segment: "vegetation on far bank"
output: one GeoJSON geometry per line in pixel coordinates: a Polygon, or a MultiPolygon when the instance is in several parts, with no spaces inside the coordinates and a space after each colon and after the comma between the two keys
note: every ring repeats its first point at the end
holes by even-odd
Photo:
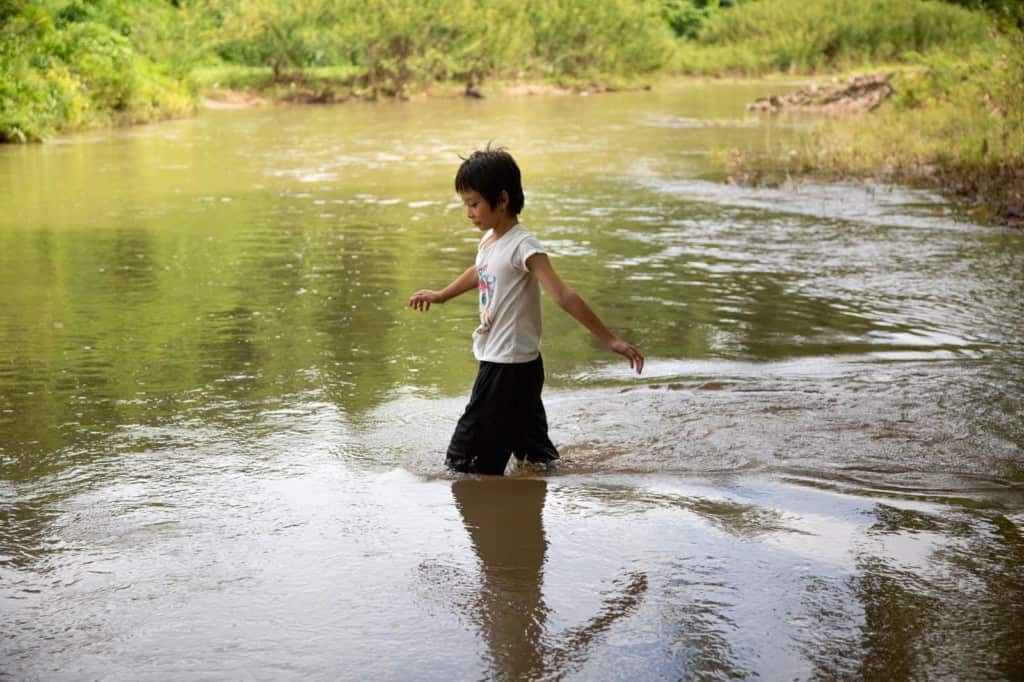
{"type": "Polygon", "coordinates": [[[397,97],[436,82],[477,83],[495,77],[578,81],[634,78],[663,68],[674,46],[658,0],[494,0],[484,3],[465,0],[307,0],[296,4],[275,0],[46,0],[0,0],[0,141],[37,140],[63,130],[181,114],[183,101],[194,100],[211,81],[206,74],[219,72],[227,83],[272,92],[293,82],[325,101],[347,97],[397,97]]]}
{"type": "Polygon", "coordinates": [[[312,100],[327,101],[349,97],[395,97],[440,82],[480,83],[491,78],[598,84],[623,82],[657,73],[758,75],[778,71],[802,72],[843,68],[881,60],[912,61],[933,52],[962,57],[972,46],[986,41],[992,21],[986,13],[935,0],[553,0],[307,0],[298,4],[274,0],[0,0],[0,141],[27,141],[78,128],[143,121],[186,113],[204,91],[218,84],[288,97],[296,86],[312,100]]]}
{"type": "Polygon", "coordinates": [[[1018,31],[994,32],[960,58],[940,53],[917,59],[912,67],[891,68],[891,79],[894,95],[870,115],[848,118],[822,118],[813,125],[811,134],[798,149],[776,148],[753,154],[733,151],[726,162],[733,177],[758,182],[811,175],[832,179],[865,179],[933,187],[956,199],[962,212],[979,221],[1024,227],[1024,34],[1018,31]]]}
{"type": "Polygon", "coordinates": [[[621,85],[660,74],[761,76],[774,73],[815,74],[896,65],[895,96],[867,119],[824,122],[808,148],[744,161],[747,168],[784,166],[788,172],[874,175],[885,172],[903,180],[937,182],[987,177],[991,187],[1009,186],[1010,205],[1024,167],[1022,34],[1024,3],[1020,0],[541,0],[307,0],[298,4],[273,0],[0,0],[0,141],[25,142],[80,128],[126,124],[186,115],[210,89],[235,88],[270,98],[329,102],[349,98],[401,97],[439,83],[479,84],[495,80],[557,83],[579,86],[621,85]]]}

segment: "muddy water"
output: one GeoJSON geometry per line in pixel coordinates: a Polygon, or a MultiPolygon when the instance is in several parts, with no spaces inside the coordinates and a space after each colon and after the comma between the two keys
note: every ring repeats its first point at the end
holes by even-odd
{"type": "Polygon", "coordinates": [[[753,189],[725,185],[715,170],[714,149],[798,145],[804,123],[748,118],[742,107],[767,86],[709,85],[590,97],[523,97],[227,112],[133,130],[75,136],[34,147],[0,149],[0,680],[849,678],[1012,679],[1024,676],[1024,307],[1024,235],[955,222],[939,198],[919,191],[815,184],[753,189]],[[500,481],[452,477],[442,467],[443,451],[476,371],[469,340],[476,312],[470,296],[417,315],[403,306],[411,290],[443,286],[471,260],[476,236],[450,190],[457,157],[492,139],[509,147],[523,166],[527,195],[522,221],[546,243],[556,267],[614,328],[649,355],[640,379],[545,301],[546,402],[563,463],[554,473],[512,470],[500,481]]]}

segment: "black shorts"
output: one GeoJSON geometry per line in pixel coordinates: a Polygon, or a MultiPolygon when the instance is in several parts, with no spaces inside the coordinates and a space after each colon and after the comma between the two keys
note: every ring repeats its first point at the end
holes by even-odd
{"type": "Polygon", "coordinates": [[[510,456],[533,463],[549,463],[559,458],[558,452],[548,437],[548,428],[545,410],[541,400],[544,377],[542,361],[539,357],[527,363],[509,364],[482,361],[472,391],[470,400],[454,431],[446,456],[446,465],[459,472],[502,475],[510,456]]]}

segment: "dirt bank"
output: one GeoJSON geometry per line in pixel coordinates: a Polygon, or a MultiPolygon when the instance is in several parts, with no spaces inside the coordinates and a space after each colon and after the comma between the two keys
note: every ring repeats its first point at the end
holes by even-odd
{"type": "Polygon", "coordinates": [[[890,76],[885,74],[872,74],[854,77],[848,81],[836,81],[826,84],[814,83],[793,93],[761,98],[748,105],[748,110],[775,113],[801,112],[834,115],[855,115],[872,111],[893,93],[890,76]]]}

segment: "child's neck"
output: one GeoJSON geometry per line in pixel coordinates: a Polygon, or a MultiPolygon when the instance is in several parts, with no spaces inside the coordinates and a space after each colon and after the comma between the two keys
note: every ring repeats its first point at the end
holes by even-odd
{"type": "Polygon", "coordinates": [[[501,218],[492,230],[492,239],[497,240],[498,239],[518,224],[517,216],[506,215],[501,218]]]}

